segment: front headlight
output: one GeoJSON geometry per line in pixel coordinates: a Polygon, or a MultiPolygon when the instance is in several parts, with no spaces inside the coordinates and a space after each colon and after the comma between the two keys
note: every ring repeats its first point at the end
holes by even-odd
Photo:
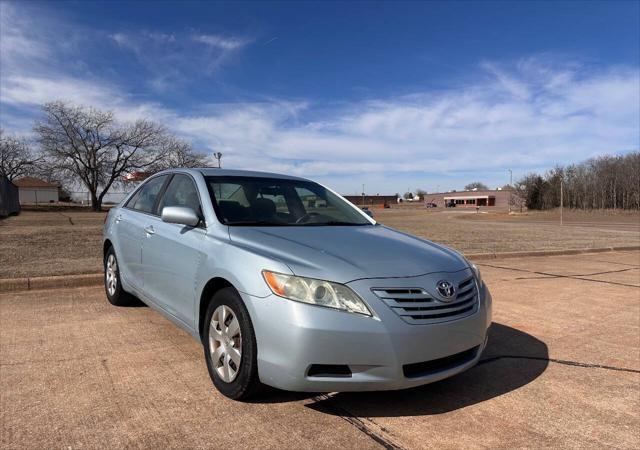
{"type": "Polygon", "coordinates": [[[470,266],[474,273],[475,277],[477,281],[478,289],[481,289],[482,287],[482,279],[480,269],[473,263],[469,262],[470,266]]]}
{"type": "Polygon", "coordinates": [[[320,280],[289,275],[263,270],[262,273],[267,284],[274,294],[284,298],[305,303],[337,309],[369,316],[373,315],[363,301],[351,289],[344,285],[336,283],[320,280]]]}

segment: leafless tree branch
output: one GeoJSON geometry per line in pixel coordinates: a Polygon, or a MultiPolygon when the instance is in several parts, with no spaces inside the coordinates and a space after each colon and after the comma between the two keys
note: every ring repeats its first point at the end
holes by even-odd
{"type": "Polygon", "coordinates": [[[40,155],[33,151],[32,147],[26,139],[8,135],[0,127],[0,175],[5,176],[11,180],[33,173],[42,159],[40,155]]]}
{"type": "Polygon", "coordinates": [[[182,155],[182,161],[195,161],[201,156],[193,153],[189,144],[171,135],[163,126],[148,120],[139,120],[133,123],[122,123],[117,120],[112,112],[68,104],[60,101],[43,105],[44,118],[34,126],[48,169],[62,179],[80,180],[90,192],[93,210],[101,210],[102,200],[113,184],[119,182],[124,175],[136,171],[151,171],[174,166],[179,160],[174,155],[182,155]]]}

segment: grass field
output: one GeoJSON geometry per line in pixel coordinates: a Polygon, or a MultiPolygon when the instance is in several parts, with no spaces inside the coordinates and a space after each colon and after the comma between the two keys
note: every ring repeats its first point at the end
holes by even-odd
{"type": "Polygon", "coordinates": [[[19,215],[0,221],[0,278],[70,274],[96,272],[101,271],[101,246],[102,226],[105,213],[82,212],[74,211],[50,212],[24,211],[19,215]]]}
{"type": "MultiPolygon", "coordinates": [[[[536,213],[520,216],[510,216],[503,212],[479,214],[467,211],[432,211],[416,208],[394,208],[385,210],[374,210],[375,218],[385,225],[450,246],[465,253],[518,251],[527,250],[593,248],[611,246],[640,245],[640,214],[624,214],[565,212],[565,226],[559,227],[558,212],[536,213]]],[[[0,221],[0,278],[88,273],[101,271],[101,237],[104,214],[73,210],[58,211],[23,211],[20,215],[0,221]]]]}
{"type": "Polygon", "coordinates": [[[501,252],[531,250],[579,249],[613,246],[640,245],[640,214],[608,215],[597,213],[567,213],[563,226],[559,226],[559,216],[554,212],[523,215],[509,215],[503,212],[480,214],[470,211],[431,211],[423,209],[399,209],[374,210],[376,219],[386,225],[430,240],[450,246],[465,253],[501,252]]]}

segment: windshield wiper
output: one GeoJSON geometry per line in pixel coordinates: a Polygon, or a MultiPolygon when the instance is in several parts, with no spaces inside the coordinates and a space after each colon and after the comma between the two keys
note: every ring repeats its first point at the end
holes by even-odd
{"type": "Polygon", "coordinates": [[[371,223],[358,223],[342,221],[328,221],[326,222],[313,222],[298,224],[298,226],[361,226],[368,225],[371,223]]]}
{"type": "Polygon", "coordinates": [[[273,222],[265,220],[252,220],[250,221],[236,221],[226,222],[226,225],[233,226],[286,226],[290,224],[279,222],[273,222]]]}
{"type": "Polygon", "coordinates": [[[293,227],[312,226],[360,226],[369,225],[369,223],[357,223],[342,221],[313,222],[303,223],[274,222],[266,220],[251,220],[249,221],[238,221],[226,222],[226,225],[231,226],[275,226],[282,227],[289,226],[293,227]]]}

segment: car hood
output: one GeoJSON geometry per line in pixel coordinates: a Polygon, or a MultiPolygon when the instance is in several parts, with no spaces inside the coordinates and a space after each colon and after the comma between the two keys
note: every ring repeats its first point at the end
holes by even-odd
{"type": "Polygon", "coordinates": [[[373,226],[324,226],[302,227],[229,227],[230,238],[234,244],[283,262],[297,275],[345,283],[353,280],[367,278],[391,278],[416,276],[436,272],[454,272],[468,267],[467,262],[456,252],[428,241],[417,238],[381,225],[373,226]]]}

